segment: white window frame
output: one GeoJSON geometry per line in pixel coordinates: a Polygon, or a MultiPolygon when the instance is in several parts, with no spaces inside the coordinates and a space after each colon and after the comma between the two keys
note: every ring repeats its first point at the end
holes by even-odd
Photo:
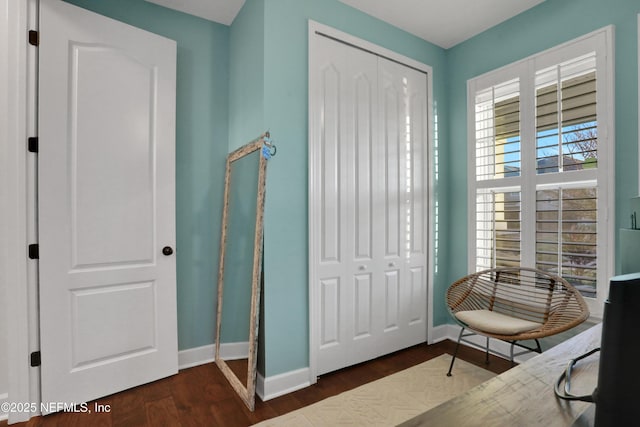
{"type": "Polygon", "coordinates": [[[597,181],[598,195],[597,281],[595,298],[586,298],[592,317],[602,318],[603,304],[607,296],[609,279],[614,273],[615,204],[614,145],[615,140],[614,101],[614,26],[609,26],[469,80],[467,84],[468,188],[468,266],[470,273],[476,269],[476,220],[475,216],[476,190],[486,188],[520,188],[522,208],[521,215],[522,227],[521,266],[535,267],[535,225],[535,206],[536,190],[556,184],[568,186],[578,182],[597,181]],[[563,176],[536,173],[536,137],[535,120],[529,119],[535,117],[535,72],[594,51],[596,52],[598,139],[598,169],[574,171],[563,176]],[[520,81],[521,138],[521,176],[476,181],[475,93],[516,78],[520,81]]]}

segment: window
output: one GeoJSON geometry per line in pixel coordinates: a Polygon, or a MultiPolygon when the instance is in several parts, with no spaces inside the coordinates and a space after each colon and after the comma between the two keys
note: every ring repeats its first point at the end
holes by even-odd
{"type": "Polygon", "coordinates": [[[469,153],[470,165],[469,188],[470,218],[470,269],[477,271],[489,268],[509,266],[534,267],[560,275],[576,286],[589,301],[593,314],[601,314],[609,277],[613,274],[613,234],[612,219],[613,181],[613,114],[612,29],[606,28],[581,38],[473,79],[469,81],[469,153]]]}

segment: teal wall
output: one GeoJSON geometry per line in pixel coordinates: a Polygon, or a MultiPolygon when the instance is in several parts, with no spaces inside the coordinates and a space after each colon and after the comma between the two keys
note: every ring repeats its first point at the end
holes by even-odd
{"type": "Polygon", "coordinates": [[[214,340],[220,229],[222,209],[224,170],[228,140],[229,27],[168,9],[140,0],[67,0],[68,2],[177,41],[176,170],[176,185],[178,328],[179,350],[211,344],[214,340]]]}
{"type": "MultiPolygon", "coordinates": [[[[640,10],[640,3],[636,0],[547,0],[539,5],[447,51],[448,68],[447,95],[450,107],[448,111],[450,129],[447,150],[443,154],[443,159],[446,187],[441,199],[450,222],[443,233],[450,242],[448,261],[442,267],[449,272],[448,283],[467,273],[466,257],[462,263],[458,254],[467,254],[467,167],[463,167],[466,157],[467,144],[466,119],[466,80],[609,25],[615,25],[615,171],[615,228],[628,227],[629,198],[638,194],[638,92],[637,15],[640,10]]],[[[444,306],[439,306],[436,310],[435,325],[449,321],[444,306]]]]}
{"type": "Polygon", "coordinates": [[[270,162],[267,183],[265,217],[265,345],[266,375],[270,376],[309,366],[308,281],[308,150],[308,19],[328,25],[397,52],[433,67],[434,101],[440,110],[446,110],[444,85],[440,84],[445,75],[445,53],[442,49],[334,0],[264,0],[264,39],[265,123],[271,131],[278,148],[277,154],[270,162]]]}
{"type": "Polygon", "coordinates": [[[264,30],[265,23],[264,18],[265,1],[261,0],[247,0],[230,28],[230,69],[229,92],[229,152],[255,139],[268,130],[265,126],[264,119],[264,30]]]}

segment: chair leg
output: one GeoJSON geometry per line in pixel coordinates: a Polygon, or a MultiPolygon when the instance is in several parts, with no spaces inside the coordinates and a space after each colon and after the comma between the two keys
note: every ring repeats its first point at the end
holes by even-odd
{"type": "Polygon", "coordinates": [[[459,336],[454,353],[450,365],[447,375],[448,377],[452,376],[452,370],[457,354],[460,344],[465,328],[463,327],[462,327],[459,336]]]}
{"type": "Polygon", "coordinates": [[[540,343],[537,338],[536,340],[535,338],[536,346],[537,344],[537,349],[535,351],[540,354],[542,353],[542,351],[540,343]]]}
{"type": "Polygon", "coordinates": [[[514,351],[515,341],[511,341],[510,350],[510,357],[511,367],[514,367],[514,351]]]}
{"type": "MultiPolygon", "coordinates": [[[[530,352],[535,352],[540,354],[542,353],[542,349],[540,343],[538,339],[534,339],[534,340],[536,344],[536,348],[534,348],[521,344],[517,344],[517,341],[510,341],[510,357],[511,367],[515,366],[514,353],[514,348],[516,345],[530,352]]],[[[524,354],[522,353],[518,353],[517,355],[524,354]]]]}
{"type": "Polygon", "coordinates": [[[486,337],[486,351],[485,364],[488,365],[489,365],[489,337],[486,337]]]}

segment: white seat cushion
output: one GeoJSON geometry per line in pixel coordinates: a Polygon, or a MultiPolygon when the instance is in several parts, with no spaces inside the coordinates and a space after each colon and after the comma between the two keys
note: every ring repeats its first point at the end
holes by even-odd
{"type": "Polygon", "coordinates": [[[477,331],[484,331],[490,333],[501,335],[513,335],[539,328],[542,324],[513,317],[499,313],[487,310],[474,310],[470,311],[462,311],[455,314],[456,318],[467,325],[471,328],[477,331]]]}

